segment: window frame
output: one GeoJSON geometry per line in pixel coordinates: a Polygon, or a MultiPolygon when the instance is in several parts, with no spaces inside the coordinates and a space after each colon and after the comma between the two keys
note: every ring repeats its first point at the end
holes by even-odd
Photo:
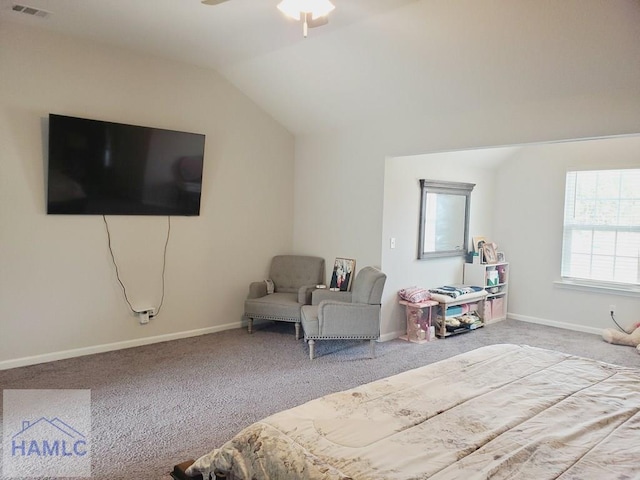
{"type": "MultiPolygon", "coordinates": [[[[635,167],[583,168],[568,168],[565,177],[565,199],[563,209],[563,222],[561,260],[560,270],[561,280],[554,283],[571,288],[588,289],[612,293],[629,293],[634,295],[640,292],[640,258],[636,257],[636,283],[615,281],[615,261],[619,258],[629,258],[629,255],[618,255],[617,234],[627,232],[640,233],[640,224],[622,225],[618,223],[610,225],[591,222],[568,222],[568,209],[573,206],[575,212],[577,203],[575,193],[578,189],[578,183],[577,174],[588,172],[607,172],[628,170],[640,176],[640,168],[635,167]],[[590,273],[590,277],[575,276],[565,273],[572,265],[571,260],[567,260],[566,256],[572,254],[571,248],[572,234],[577,231],[591,232],[592,236],[597,232],[614,232],[616,238],[612,243],[613,253],[609,255],[594,253],[598,245],[594,245],[593,236],[590,242],[590,250],[588,254],[590,273]],[[612,257],[614,262],[612,275],[614,278],[608,279],[595,278],[592,273],[593,261],[600,255],[607,257],[612,257]],[[569,180],[571,174],[576,174],[573,187],[574,199],[568,198],[571,192],[569,180]]],[[[615,198],[617,211],[623,199],[620,187],[615,198]]],[[[599,199],[597,195],[584,201],[593,201],[597,203],[599,199]]],[[[609,199],[601,199],[601,202],[612,201],[609,199]]]]}

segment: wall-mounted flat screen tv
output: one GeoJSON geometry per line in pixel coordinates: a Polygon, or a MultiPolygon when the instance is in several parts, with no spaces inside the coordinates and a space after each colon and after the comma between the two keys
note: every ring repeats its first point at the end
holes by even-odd
{"type": "Polygon", "coordinates": [[[190,216],[199,215],[200,210],[205,134],[191,133],[50,114],[49,121],[47,214],[155,215],[171,215],[190,216]]]}

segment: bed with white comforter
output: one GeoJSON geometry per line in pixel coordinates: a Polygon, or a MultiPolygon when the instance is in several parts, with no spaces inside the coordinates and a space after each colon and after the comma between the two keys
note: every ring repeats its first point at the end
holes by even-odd
{"type": "Polygon", "coordinates": [[[640,479],[640,369],[626,368],[552,351],[518,345],[495,345],[482,348],[349,390],[329,395],[271,416],[248,427],[224,445],[199,459],[186,472],[192,474],[213,472],[231,479],[399,479],[467,480],[487,478],[500,479],[590,479],[607,480],[640,479]]]}

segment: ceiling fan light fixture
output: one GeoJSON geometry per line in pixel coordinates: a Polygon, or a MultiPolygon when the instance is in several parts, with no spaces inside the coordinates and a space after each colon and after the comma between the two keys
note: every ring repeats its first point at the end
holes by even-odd
{"type": "Polygon", "coordinates": [[[310,14],[311,18],[315,20],[315,19],[326,16],[336,8],[329,0],[282,0],[277,6],[278,9],[287,16],[295,20],[303,20],[310,14]]]}

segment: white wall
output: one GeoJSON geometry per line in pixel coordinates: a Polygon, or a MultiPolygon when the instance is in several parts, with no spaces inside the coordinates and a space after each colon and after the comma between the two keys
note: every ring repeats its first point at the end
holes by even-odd
{"type": "MultiPolygon", "coordinates": [[[[385,160],[389,157],[505,145],[513,145],[634,133],[640,132],[640,77],[635,88],[597,92],[587,96],[539,98],[535,101],[497,105],[489,110],[472,110],[453,116],[444,116],[436,112],[424,112],[423,116],[388,119],[372,119],[370,123],[348,130],[321,132],[296,138],[294,249],[311,251],[326,258],[329,263],[337,256],[356,258],[358,268],[367,265],[381,265],[388,242],[382,221],[385,202],[385,160]]],[[[526,305],[525,313],[529,317],[552,320],[544,303],[540,301],[537,305],[526,305]]],[[[437,265],[445,269],[439,278],[456,278],[459,274],[460,264],[437,265]]],[[[386,309],[383,321],[384,334],[393,330],[397,320],[392,320],[393,310],[386,309]]],[[[519,201],[512,204],[514,209],[520,207],[518,214],[527,219],[532,203],[524,204],[519,201]]],[[[412,275],[405,282],[398,278],[389,284],[386,299],[398,284],[410,284],[416,278],[412,275]]],[[[523,183],[530,181],[531,173],[515,169],[512,174],[523,183]]],[[[518,278],[517,265],[511,269],[513,287],[518,278]]],[[[511,246],[505,242],[505,249],[512,259],[511,246]]],[[[607,319],[602,319],[599,326],[608,326],[607,319]]],[[[573,320],[578,324],[582,321],[579,315],[573,320]]],[[[562,188],[555,179],[553,188],[562,188]]],[[[450,178],[461,179],[457,172],[450,178]]],[[[504,233],[495,231],[496,238],[504,233]]],[[[516,306],[519,297],[516,291],[516,306]]]]}
{"type": "MultiPolygon", "coordinates": [[[[3,24],[0,30],[0,260],[0,368],[19,364],[24,357],[53,358],[47,354],[120,342],[143,343],[145,338],[239,325],[249,281],[264,278],[272,255],[291,251],[292,239],[294,142],[292,135],[215,72],[9,24],[3,24]],[[126,307],[107,249],[105,229],[100,216],[46,216],[45,211],[46,120],[49,112],[206,134],[203,194],[200,217],[173,217],[166,269],[166,293],[161,314],[143,327],[126,307]]],[[[167,221],[161,217],[109,217],[115,253],[134,308],[160,302],[162,253],[167,221]]]]}
{"type": "Polygon", "coordinates": [[[562,245],[565,179],[567,168],[592,169],[626,167],[640,168],[640,136],[624,137],[521,147],[497,171],[494,228],[495,234],[510,263],[510,282],[509,311],[511,316],[524,320],[573,328],[586,331],[595,331],[607,327],[615,328],[609,317],[609,304],[615,304],[618,321],[625,327],[639,321],[638,296],[613,295],[592,290],[578,290],[562,288],[553,282],[560,280],[561,253],[562,245]]]}
{"type": "Polygon", "coordinates": [[[397,290],[416,285],[426,288],[463,283],[463,271],[464,257],[451,257],[417,260],[420,204],[420,178],[471,183],[475,184],[471,197],[470,223],[469,227],[470,237],[481,235],[493,239],[493,216],[496,163],[514,150],[513,147],[480,151],[449,152],[405,157],[388,158],[385,164],[383,221],[382,269],[388,275],[384,293],[381,331],[383,339],[393,338],[406,333],[404,310],[397,302],[397,290]],[[397,248],[392,249],[389,242],[393,236],[397,248]]]}

